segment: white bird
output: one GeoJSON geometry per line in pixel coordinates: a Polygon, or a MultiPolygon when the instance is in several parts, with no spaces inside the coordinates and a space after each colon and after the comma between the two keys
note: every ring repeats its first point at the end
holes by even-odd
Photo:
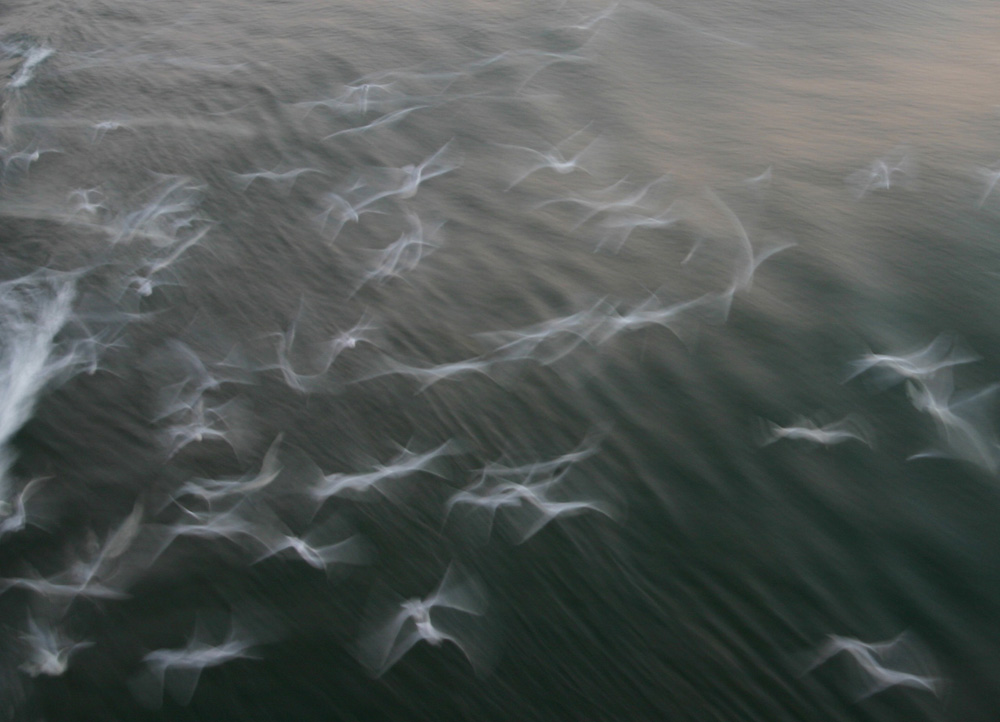
{"type": "Polygon", "coordinates": [[[860,170],[848,176],[847,182],[857,188],[857,198],[861,199],[868,193],[875,190],[889,190],[895,185],[901,185],[905,186],[910,182],[915,171],[915,164],[905,149],[898,149],[890,157],[875,160],[867,169],[860,170]]]}
{"type": "MultiPolygon", "coordinates": [[[[979,465],[993,473],[1000,467],[1000,448],[991,425],[991,415],[995,394],[1000,388],[1000,384],[992,384],[974,393],[955,394],[952,374],[950,368],[918,383],[907,381],[907,392],[915,408],[930,415],[934,421],[949,453],[953,455],[979,465]]],[[[938,452],[931,452],[915,455],[917,457],[949,454],[938,452]]]]}
{"type": "MultiPolygon", "coordinates": [[[[17,497],[14,511],[0,521],[0,539],[7,535],[15,533],[22,530],[30,523],[26,508],[26,502],[37,493],[40,484],[52,477],[39,477],[28,482],[17,497]]],[[[9,513],[9,505],[4,501],[5,511],[9,513]]]]}
{"type": "Polygon", "coordinates": [[[294,552],[300,559],[316,569],[327,571],[331,565],[338,564],[360,565],[369,563],[373,557],[371,546],[359,535],[354,535],[340,541],[331,543],[324,543],[327,534],[321,529],[312,531],[301,537],[289,534],[283,534],[276,538],[271,545],[254,563],[270,558],[288,551],[294,552]]]}
{"type": "Polygon", "coordinates": [[[711,293],[687,301],[683,301],[670,305],[665,304],[654,294],[631,310],[623,314],[617,310],[605,317],[592,335],[596,344],[603,344],[620,333],[637,329],[652,325],[658,325],[668,329],[683,341],[686,336],[685,327],[691,314],[717,302],[717,297],[711,293]]]}
{"type": "Polygon", "coordinates": [[[16,90],[24,87],[32,80],[34,68],[56,52],[53,48],[45,46],[35,46],[25,49],[21,49],[18,53],[23,59],[22,63],[9,82],[8,87],[16,90]]]}
{"type": "Polygon", "coordinates": [[[565,26],[561,29],[590,30],[599,23],[610,18],[618,8],[619,2],[615,2],[595,15],[585,19],[576,24],[565,26]]]}
{"type": "Polygon", "coordinates": [[[193,479],[185,483],[170,497],[173,501],[189,495],[197,496],[210,505],[214,502],[236,495],[245,498],[268,487],[279,477],[284,468],[279,459],[280,446],[283,439],[283,433],[279,433],[268,449],[257,472],[230,479],[209,479],[201,478],[193,479]]]}
{"type": "MultiPolygon", "coordinates": [[[[738,217],[726,203],[711,189],[706,186],[705,191],[712,203],[725,214],[732,224],[739,240],[739,253],[741,257],[730,288],[727,292],[730,296],[734,295],[737,291],[750,290],[755,272],[764,261],[781,251],[794,246],[795,242],[788,242],[773,246],[762,251],[755,251],[745,227],[738,217]]],[[[695,251],[694,247],[688,257],[695,251]]]]}
{"type": "Polygon", "coordinates": [[[484,469],[479,482],[473,486],[454,495],[445,506],[449,514],[455,505],[460,503],[483,507],[490,511],[490,526],[497,509],[506,508],[510,510],[509,518],[518,535],[517,544],[525,542],[556,518],[581,513],[588,510],[598,512],[614,520],[616,515],[610,504],[599,501],[552,501],[547,495],[551,489],[562,481],[572,468],[572,463],[567,462],[557,465],[550,463],[530,466],[522,482],[500,479],[488,483],[492,477],[501,476],[496,469],[484,469]]]}
{"type": "Polygon", "coordinates": [[[906,686],[926,690],[937,696],[941,694],[944,681],[938,676],[932,660],[910,635],[905,632],[890,641],[877,643],[865,643],[856,639],[833,635],[819,649],[816,656],[803,672],[807,673],[842,652],[848,653],[865,676],[865,682],[856,694],[856,702],[894,686],[906,686]],[[913,672],[892,669],[888,665],[909,667],[913,672]]]}
{"type": "Polygon", "coordinates": [[[1000,178],[1000,169],[984,168],[978,168],[978,174],[982,177],[986,184],[984,191],[977,203],[977,207],[981,208],[988,198],[993,192],[1000,178]]]}
{"type": "Polygon", "coordinates": [[[11,166],[16,166],[26,173],[29,171],[31,165],[40,159],[42,155],[49,153],[63,153],[63,151],[53,148],[39,148],[37,143],[20,151],[12,152],[7,153],[5,149],[2,150],[3,174],[6,175],[11,166]]]}
{"type": "Polygon", "coordinates": [[[441,458],[458,453],[459,445],[453,440],[449,440],[435,448],[422,453],[414,452],[407,448],[401,448],[400,453],[386,464],[376,464],[372,471],[360,473],[335,473],[322,476],[311,491],[312,496],[320,503],[332,497],[348,493],[358,494],[374,489],[386,496],[384,483],[401,479],[420,472],[442,475],[434,469],[434,464],[441,458]]]}
{"type": "Polygon", "coordinates": [[[474,61],[465,66],[473,72],[480,72],[493,66],[502,63],[501,67],[506,71],[511,69],[523,72],[523,77],[514,91],[515,95],[520,93],[538,74],[553,65],[568,62],[588,62],[588,58],[576,54],[545,51],[535,48],[522,48],[507,50],[493,56],[474,61]]]}
{"type": "Polygon", "coordinates": [[[503,492],[497,484],[488,484],[488,477],[485,471],[481,471],[478,482],[452,495],[445,504],[444,525],[447,525],[456,508],[462,505],[471,511],[475,509],[481,509],[486,512],[485,541],[491,538],[497,510],[501,508],[521,505],[521,499],[516,495],[510,492],[503,492]]]}
{"type": "Polygon", "coordinates": [[[177,243],[170,252],[159,258],[152,258],[140,266],[129,282],[129,286],[134,286],[137,293],[144,297],[151,295],[154,287],[154,277],[174,264],[182,254],[201,241],[216,224],[212,222],[204,225],[196,232],[186,239],[177,243]]]}
{"type": "Polygon", "coordinates": [[[492,462],[484,466],[480,471],[483,477],[521,477],[525,479],[541,475],[550,475],[554,473],[593,456],[598,452],[599,432],[591,432],[573,450],[554,458],[542,461],[537,461],[515,466],[510,466],[496,462],[492,462]]]}
{"type": "Polygon", "coordinates": [[[19,667],[32,677],[42,676],[60,676],[67,670],[71,656],[80,650],[93,646],[94,642],[74,642],[66,638],[51,626],[38,624],[29,611],[28,618],[28,631],[20,635],[21,640],[28,646],[28,659],[19,667]]]}
{"type": "Polygon", "coordinates": [[[625,196],[620,195],[621,189],[627,184],[627,176],[613,184],[595,193],[593,198],[587,198],[575,196],[548,200],[536,205],[535,209],[554,204],[567,203],[583,207],[586,211],[571,230],[575,230],[595,216],[601,213],[623,211],[639,207],[652,188],[666,181],[670,178],[669,174],[665,174],[625,196]]]}
{"type": "Polygon", "coordinates": [[[31,577],[20,577],[0,579],[0,594],[11,588],[19,588],[34,592],[52,601],[57,601],[67,605],[79,597],[98,599],[108,599],[119,600],[129,598],[128,594],[121,590],[97,583],[88,583],[70,579],[62,581],[65,575],[60,575],[58,580],[45,579],[36,573],[31,577]]]}
{"type": "Polygon", "coordinates": [[[167,689],[178,704],[185,705],[190,702],[204,669],[217,666],[238,659],[260,659],[250,651],[257,643],[233,623],[226,639],[217,645],[202,639],[208,636],[200,622],[193,636],[185,647],[174,649],[157,649],[145,655],[143,659],[147,666],[149,675],[145,679],[141,677],[134,679],[130,685],[134,694],[151,707],[158,707],[162,702],[163,688],[167,689]]]}
{"type": "Polygon", "coordinates": [[[895,355],[870,353],[851,363],[852,370],[846,378],[845,382],[872,369],[876,369],[884,372],[875,380],[882,388],[906,379],[922,382],[946,368],[980,360],[980,356],[966,347],[958,337],[948,334],[940,334],[924,348],[907,353],[895,355]]]}
{"type": "Polygon", "coordinates": [[[66,608],[79,597],[95,599],[123,599],[129,596],[124,590],[128,582],[128,575],[141,571],[137,566],[125,565],[123,556],[133,544],[140,530],[144,507],[137,502],[132,511],[115,530],[109,533],[104,543],[97,547],[96,539],[92,539],[92,550],[88,558],[79,559],[67,569],[46,579],[36,572],[30,577],[9,578],[0,580],[0,593],[12,587],[32,591],[66,608]],[[117,579],[117,583],[112,587],[112,582],[117,579]]]}
{"type": "Polygon", "coordinates": [[[379,327],[373,324],[371,316],[366,310],[353,326],[334,337],[328,344],[335,356],[346,350],[356,348],[358,343],[365,342],[371,344],[373,337],[372,332],[378,331],[379,327]]]}
{"type": "Polygon", "coordinates": [[[482,357],[477,357],[454,362],[444,363],[429,367],[417,367],[386,357],[381,368],[357,378],[354,382],[360,382],[387,375],[401,375],[411,377],[419,382],[417,393],[421,393],[433,385],[443,380],[475,374],[481,374],[492,378],[491,372],[497,359],[482,357]]]}
{"type": "Polygon", "coordinates": [[[99,189],[95,187],[86,189],[76,189],[69,194],[69,199],[75,201],[71,209],[69,215],[69,220],[74,220],[78,214],[82,214],[93,219],[99,218],[107,209],[106,205],[90,199],[92,195],[101,196],[105,195],[99,189]]]}
{"type": "Polygon", "coordinates": [[[92,124],[91,127],[94,132],[92,141],[92,145],[101,141],[108,132],[116,130],[126,130],[135,132],[132,128],[123,121],[115,120],[104,120],[92,124]]]}
{"type": "Polygon", "coordinates": [[[612,239],[616,240],[613,252],[618,253],[627,241],[632,232],[638,228],[667,228],[675,224],[680,220],[680,216],[673,210],[675,204],[671,204],[667,209],[655,216],[632,213],[622,213],[614,215],[610,215],[602,221],[601,225],[611,231],[601,241],[595,250],[599,250],[609,243],[612,239]]]}
{"type": "Polygon", "coordinates": [[[399,239],[377,253],[372,269],[366,274],[363,283],[373,280],[377,283],[383,283],[389,278],[400,276],[414,270],[423,258],[431,253],[438,247],[439,243],[435,237],[445,222],[438,223],[425,233],[421,220],[415,213],[407,209],[406,214],[411,226],[410,230],[403,233],[399,239]]]}
{"type": "Polygon", "coordinates": [[[303,167],[280,172],[275,169],[241,174],[229,172],[229,174],[239,188],[245,191],[255,180],[262,179],[274,183],[286,194],[290,192],[297,179],[302,175],[308,173],[314,173],[322,175],[330,175],[324,171],[318,169],[303,167]]]}
{"type": "Polygon", "coordinates": [[[320,231],[324,232],[331,216],[338,220],[336,227],[329,240],[330,244],[334,242],[345,224],[350,221],[359,222],[361,214],[368,213],[383,213],[369,208],[357,208],[336,192],[330,191],[324,196],[326,208],[314,218],[319,222],[320,231]]]}
{"type": "Polygon", "coordinates": [[[743,181],[745,184],[755,186],[770,186],[772,181],[773,173],[773,166],[768,166],[761,174],[747,179],[743,181]]]}
{"type": "Polygon", "coordinates": [[[328,135],[323,138],[324,141],[340,136],[349,134],[362,133],[383,126],[389,126],[399,122],[408,115],[416,110],[428,107],[427,105],[418,105],[392,112],[382,116],[371,122],[363,126],[355,127],[341,130],[328,135]]]}
{"type": "Polygon", "coordinates": [[[373,83],[362,83],[355,85],[351,84],[344,86],[345,92],[334,98],[315,101],[308,101],[295,103],[295,107],[306,108],[306,116],[318,107],[347,112],[357,111],[363,115],[368,112],[369,96],[385,94],[389,96],[396,95],[391,89],[395,82],[381,84],[373,83]]]}
{"type": "Polygon", "coordinates": [[[277,362],[258,367],[258,370],[279,370],[286,384],[291,388],[302,393],[306,393],[328,390],[335,384],[328,376],[329,369],[344,350],[356,348],[357,344],[363,341],[370,342],[369,332],[376,330],[368,314],[364,314],[360,320],[351,328],[338,334],[324,343],[316,344],[320,350],[310,362],[311,366],[316,369],[314,373],[302,373],[296,370],[292,360],[300,320],[305,308],[305,302],[301,301],[299,307],[288,328],[284,332],[269,334],[276,339],[277,362]]]}
{"type": "Polygon", "coordinates": [[[109,532],[103,544],[97,546],[96,538],[92,538],[93,553],[90,559],[77,561],[69,572],[69,576],[81,581],[85,586],[90,586],[96,579],[107,583],[124,572],[122,557],[132,546],[141,531],[144,514],[144,507],[141,501],[136,501],[131,512],[113,531],[109,532]]]}
{"type": "Polygon", "coordinates": [[[488,650],[479,641],[474,626],[470,626],[468,617],[482,617],[487,609],[486,597],[477,581],[471,578],[461,579],[453,563],[435,590],[426,597],[403,600],[393,593],[386,614],[374,614],[367,625],[373,630],[362,636],[358,647],[363,662],[375,676],[381,676],[399,661],[409,650],[422,641],[436,647],[448,642],[456,646],[478,672],[483,672],[488,664],[488,650]],[[435,612],[441,609],[444,614],[435,612]]]}
{"type": "Polygon", "coordinates": [[[226,442],[239,456],[245,450],[247,434],[242,432],[240,423],[245,415],[245,406],[242,400],[238,398],[206,408],[204,398],[199,398],[191,408],[185,420],[176,422],[167,427],[164,434],[169,458],[174,456],[191,443],[215,440],[226,442]]]}
{"type": "Polygon", "coordinates": [[[442,158],[452,141],[450,140],[440,148],[416,166],[410,164],[394,170],[402,176],[400,183],[395,187],[377,192],[353,205],[355,211],[359,211],[383,198],[394,196],[403,199],[412,198],[416,193],[421,183],[427,180],[452,171],[459,167],[457,163],[445,162],[442,158]]]}
{"type": "Polygon", "coordinates": [[[826,446],[830,446],[854,440],[872,446],[872,430],[869,424],[861,417],[855,414],[849,414],[842,419],[821,426],[814,421],[805,417],[799,417],[792,425],[783,427],[767,421],[767,435],[761,445],[767,445],[781,439],[803,440],[826,446]]]}
{"type": "Polygon", "coordinates": [[[200,219],[192,214],[199,202],[202,186],[197,185],[190,177],[176,175],[156,174],[157,181],[148,191],[153,195],[148,202],[137,210],[122,214],[108,230],[113,244],[131,241],[137,237],[144,237],[159,246],[172,246],[178,242],[176,231],[200,219]]]}
{"type": "Polygon", "coordinates": [[[524,502],[519,508],[527,514],[511,514],[510,520],[518,535],[516,543],[524,543],[555,519],[564,516],[574,515],[587,511],[595,511],[613,520],[617,517],[610,504],[599,501],[553,501],[546,497],[548,490],[562,479],[569,469],[557,475],[527,484],[512,482],[502,482],[492,493],[524,502]]]}
{"type": "Polygon", "coordinates": [[[257,556],[272,548],[281,534],[282,523],[270,506],[256,503],[251,499],[242,498],[235,501],[230,500],[222,509],[216,510],[193,511],[181,506],[184,517],[179,521],[170,525],[160,525],[152,529],[156,544],[149,563],[155,562],[179,537],[217,542],[224,539],[257,556]]]}
{"type": "Polygon", "coordinates": [[[600,329],[604,323],[610,308],[603,298],[591,307],[569,315],[546,320],[521,329],[478,333],[477,337],[498,345],[483,356],[489,361],[513,361],[531,358],[545,365],[551,364],[568,354],[583,342],[589,342],[600,329]]]}
{"type": "Polygon", "coordinates": [[[572,157],[566,159],[559,147],[570,141],[585,130],[587,126],[585,128],[577,131],[564,140],[545,151],[539,151],[529,147],[505,144],[495,144],[500,147],[528,153],[530,157],[536,159],[519,176],[506,187],[505,192],[510,190],[536,172],[545,168],[549,168],[560,174],[567,174],[578,169],[590,175],[588,170],[580,164],[581,159],[590,152],[597,140],[596,138],[572,157]]]}
{"type": "Polygon", "coordinates": [[[207,364],[190,346],[176,339],[170,339],[166,342],[167,350],[158,360],[169,369],[171,376],[175,377],[173,371],[180,370],[184,373],[183,378],[172,383],[159,383],[161,390],[157,410],[151,420],[156,422],[178,415],[189,415],[206,393],[220,390],[224,385],[237,383],[242,384],[249,383],[249,374],[242,368],[223,362],[211,363],[207,364]]]}

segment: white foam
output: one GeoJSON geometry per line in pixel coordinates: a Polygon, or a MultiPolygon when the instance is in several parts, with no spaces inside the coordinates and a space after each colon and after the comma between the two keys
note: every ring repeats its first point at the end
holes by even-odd
{"type": "Polygon", "coordinates": [[[0,349],[0,500],[9,500],[10,484],[7,476],[17,456],[7,443],[32,416],[38,398],[44,389],[75,365],[80,355],[79,347],[60,349],[55,338],[69,320],[75,295],[75,283],[46,272],[37,272],[26,277],[0,284],[0,336],[4,340],[0,349]]]}

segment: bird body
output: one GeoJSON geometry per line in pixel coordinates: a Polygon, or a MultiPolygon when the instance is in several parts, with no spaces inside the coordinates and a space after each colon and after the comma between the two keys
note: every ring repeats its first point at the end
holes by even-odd
{"type": "Polygon", "coordinates": [[[560,174],[567,174],[576,170],[580,170],[589,174],[589,172],[580,162],[583,157],[591,151],[597,139],[592,140],[588,145],[571,157],[566,157],[560,149],[560,146],[565,144],[581,133],[586,127],[577,131],[564,140],[545,151],[540,151],[529,147],[505,144],[496,144],[500,147],[528,154],[534,161],[524,170],[504,190],[508,191],[538,171],[547,168],[551,169],[560,174]]]}
{"type": "Polygon", "coordinates": [[[369,623],[370,631],[362,637],[359,649],[363,661],[375,676],[381,676],[393,666],[418,643],[423,641],[434,647],[439,647],[448,642],[456,646],[477,671],[482,671],[488,662],[488,651],[480,640],[471,618],[484,616],[486,609],[486,597],[477,581],[471,578],[461,578],[452,563],[435,590],[426,597],[404,599],[392,593],[383,614],[378,614],[369,623]],[[448,619],[435,619],[435,609],[449,614],[448,619]]]}

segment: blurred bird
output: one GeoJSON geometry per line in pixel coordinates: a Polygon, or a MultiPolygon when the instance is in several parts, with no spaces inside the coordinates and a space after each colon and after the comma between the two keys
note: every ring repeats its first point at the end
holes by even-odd
{"type": "Polygon", "coordinates": [[[29,521],[26,508],[27,501],[36,494],[42,483],[52,477],[39,477],[28,482],[18,495],[15,504],[13,512],[10,511],[8,502],[2,502],[3,510],[8,515],[0,521],[0,539],[7,535],[23,530],[29,523],[37,525],[37,522],[29,521]]]}
{"type": "Polygon", "coordinates": [[[178,704],[187,705],[192,698],[204,669],[220,665],[238,659],[258,659],[259,657],[249,651],[258,643],[232,621],[228,637],[217,645],[206,640],[209,635],[200,619],[193,635],[185,647],[174,649],[157,649],[142,657],[147,666],[147,674],[134,678],[129,685],[137,698],[149,707],[158,708],[162,703],[163,689],[167,689],[178,704]]]}
{"type": "Polygon", "coordinates": [[[890,641],[877,643],[865,643],[853,638],[830,635],[828,641],[821,646],[812,662],[803,671],[807,673],[842,652],[848,653],[864,676],[855,693],[855,701],[859,701],[894,686],[905,686],[926,690],[939,697],[943,688],[943,680],[937,676],[934,664],[927,653],[918,645],[912,636],[905,632],[890,641]],[[894,667],[909,667],[913,672],[890,668],[894,667]]]}
{"type": "Polygon", "coordinates": [[[390,126],[400,121],[414,111],[428,107],[427,105],[418,105],[388,113],[365,125],[341,130],[328,135],[323,138],[324,141],[337,137],[349,134],[359,133],[363,133],[379,127],[390,126]]]}
{"type": "Polygon", "coordinates": [[[439,472],[435,471],[435,462],[444,457],[458,453],[460,446],[453,440],[448,440],[434,449],[421,453],[414,452],[402,446],[399,453],[386,464],[376,464],[372,471],[352,474],[344,473],[336,473],[322,476],[310,493],[320,504],[331,497],[349,493],[363,493],[373,489],[386,496],[385,482],[398,480],[412,475],[418,472],[424,472],[441,476],[439,472]]]}
{"type": "Polygon", "coordinates": [[[873,369],[881,372],[873,379],[881,389],[907,379],[922,382],[942,370],[953,366],[979,361],[981,357],[970,349],[956,336],[949,334],[941,334],[925,347],[919,350],[899,355],[870,353],[857,360],[850,363],[851,371],[845,379],[846,382],[861,374],[873,369]]]}
{"type": "Polygon", "coordinates": [[[538,171],[547,168],[551,169],[560,174],[567,174],[579,169],[587,174],[591,174],[581,163],[581,159],[586,155],[591,152],[597,140],[596,138],[570,158],[564,156],[560,148],[584,131],[588,125],[545,151],[539,151],[528,147],[504,144],[495,144],[500,147],[515,151],[527,153],[529,157],[534,159],[504,190],[508,191],[538,171]]]}
{"type": "Polygon", "coordinates": [[[238,187],[244,191],[256,180],[261,179],[275,184],[283,193],[288,194],[296,181],[302,175],[308,173],[314,173],[322,175],[330,175],[324,171],[313,168],[298,168],[280,172],[276,169],[241,174],[229,172],[230,176],[238,187]]]}
{"type": "Polygon", "coordinates": [[[489,511],[488,538],[497,509],[509,509],[508,517],[517,534],[517,544],[525,542],[558,517],[577,514],[589,510],[598,512],[614,520],[617,515],[610,504],[600,501],[557,501],[549,498],[548,493],[562,481],[571,470],[573,463],[589,455],[589,450],[567,454],[552,461],[511,468],[494,465],[484,467],[476,484],[452,496],[446,504],[446,521],[456,504],[465,504],[483,508],[489,511]],[[521,477],[519,481],[510,480],[510,476],[521,477]]]}
{"type": "Polygon", "coordinates": [[[978,174],[982,177],[986,185],[982,195],[977,203],[977,208],[981,208],[988,198],[993,192],[998,181],[1000,181],[1000,169],[987,168],[983,167],[977,169],[978,174]]]}
{"type": "Polygon", "coordinates": [[[341,525],[335,521],[314,528],[300,536],[289,533],[282,533],[273,540],[268,549],[257,558],[254,563],[280,555],[287,556],[286,552],[291,552],[303,561],[319,570],[328,571],[329,567],[336,564],[360,565],[370,563],[374,556],[372,547],[364,538],[357,534],[343,538],[341,525]]]}
{"type": "Polygon", "coordinates": [[[40,675],[51,676],[60,676],[67,670],[71,656],[81,650],[94,645],[93,641],[74,642],[64,637],[54,628],[45,624],[39,624],[29,612],[28,617],[28,631],[21,634],[20,638],[28,648],[28,659],[19,666],[30,676],[35,677],[40,675]]]}
{"type": "Polygon", "coordinates": [[[7,149],[0,149],[0,158],[3,164],[3,176],[5,179],[12,167],[19,169],[23,173],[27,174],[31,165],[40,159],[42,155],[50,153],[63,153],[63,151],[53,148],[41,148],[35,143],[19,151],[14,151],[8,152],[7,149]]]}
{"type": "Polygon", "coordinates": [[[587,198],[575,196],[553,199],[537,204],[534,208],[536,209],[555,204],[566,203],[582,207],[585,211],[583,215],[576,223],[571,230],[575,230],[595,216],[602,213],[624,211],[642,207],[642,203],[652,189],[656,186],[668,180],[670,176],[665,174],[629,194],[621,197],[622,188],[627,187],[627,176],[613,184],[593,194],[593,198],[587,198]]]}
{"type": "Polygon", "coordinates": [[[397,277],[414,270],[422,259],[434,251],[440,245],[436,236],[445,223],[440,221],[426,232],[419,217],[407,208],[406,214],[410,224],[410,230],[402,234],[399,239],[377,253],[373,267],[365,276],[362,283],[374,280],[377,283],[382,283],[391,277],[397,277]]]}
{"type": "Polygon", "coordinates": [[[372,630],[362,636],[359,645],[360,658],[376,677],[381,676],[397,663],[409,650],[422,641],[436,647],[448,642],[456,646],[477,671],[483,673],[488,662],[488,650],[480,643],[474,629],[464,617],[480,617],[486,613],[486,597],[479,584],[472,578],[461,578],[452,563],[437,587],[429,596],[404,600],[393,592],[385,605],[388,614],[381,613],[369,614],[368,627],[372,630]],[[445,621],[436,610],[461,613],[456,617],[453,613],[445,621]]]}
{"type": "Polygon", "coordinates": [[[453,140],[449,140],[440,148],[417,165],[408,164],[398,169],[392,169],[401,179],[398,185],[388,189],[379,191],[360,200],[352,206],[356,213],[383,198],[392,197],[407,199],[414,196],[422,182],[454,170],[460,165],[455,162],[446,161],[444,157],[453,140]]]}
{"type": "Polygon", "coordinates": [[[873,434],[870,425],[861,417],[855,414],[849,414],[841,420],[821,425],[805,417],[800,417],[795,420],[794,425],[783,427],[771,422],[766,422],[767,430],[761,445],[768,445],[781,439],[802,440],[825,446],[830,446],[854,440],[871,447],[873,434]]]}
{"type": "Polygon", "coordinates": [[[915,172],[915,164],[906,149],[898,149],[890,156],[883,159],[877,159],[866,169],[860,170],[848,176],[847,182],[856,188],[858,200],[874,190],[889,190],[895,185],[906,187],[911,183],[915,172]]]}
{"type": "Polygon", "coordinates": [[[171,496],[172,501],[191,495],[201,499],[210,505],[214,502],[237,495],[242,498],[266,488],[279,477],[284,467],[279,460],[278,455],[283,437],[283,433],[277,435],[264,456],[259,470],[253,474],[248,474],[232,479],[193,479],[185,483],[171,496]]]}
{"type": "Polygon", "coordinates": [[[1000,447],[992,427],[992,415],[996,394],[1000,389],[1000,384],[991,384],[973,393],[955,394],[952,369],[946,368],[932,376],[919,382],[906,381],[906,390],[915,408],[931,416],[947,450],[943,452],[925,452],[915,456],[945,456],[952,455],[981,466],[991,472],[995,472],[1000,466],[1000,447]]]}

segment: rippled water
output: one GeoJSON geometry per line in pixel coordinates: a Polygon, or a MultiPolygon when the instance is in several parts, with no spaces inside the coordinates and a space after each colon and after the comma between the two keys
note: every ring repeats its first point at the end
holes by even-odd
{"type": "Polygon", "coordinates": [[[7,719],[514,720],[992,720],[1000,702],[1000,588],[997,408],[1000,192],[1000,77],[996,52],[1000,12],[991,2],[876,2],[360,3],[46,2],[6,4],[3,33],[0,331],[0,467],[6,516],[0,522],[0,708],[7,719]],[[821,443],[800,438],[845,418],[821,443]]]}

